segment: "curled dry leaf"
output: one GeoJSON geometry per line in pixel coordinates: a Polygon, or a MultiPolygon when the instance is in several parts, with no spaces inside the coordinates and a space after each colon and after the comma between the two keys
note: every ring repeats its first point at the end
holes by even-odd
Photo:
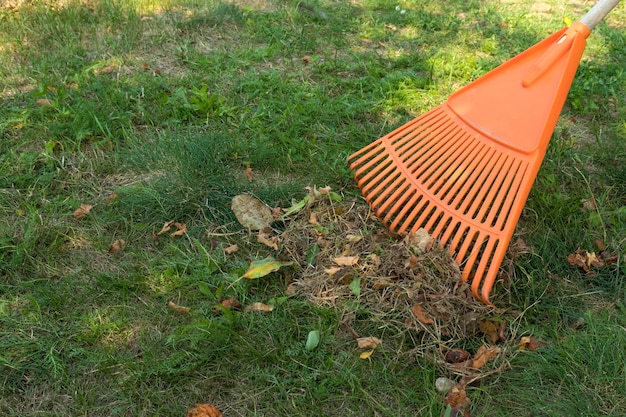
{"type": "Polygon", "coordinates": [[[460,363],[464,362],[468,360],[470,356],[469,352],[465,350],[457,348],[458,349],[452,349],[447,352],[445,356],[445,361],[448,363],[460,363]]]}
{"type": "Polygon", "coordinates": [[[36,104],[44,106],[50,106],[52,104],[50,100],[46,99],[37,99],[36,102],[36,104]]]}
{"type": "Polygon", "coordinates": [[[187,233],[187,228],[185,224],[176,222],[174,225],[178,230],[170,234],[174,237],[178,236],[181,236],[187,233]]]}
{"type": "Polygon", "coordinates": [[[279,244],[279,238],[276,236],[270,236],[263,232],[261,230],[257,236],[257,241],[275,250],[279,250],[278,242],[279,244]]]}
{"type": "Polygon", "coordinates": [[[233,197],[231,204],[231,208],[240,224],[243,226],[252,230],[261,230],[269,226],[274,220],[271,209],[265,204],[253,196],[244,194],[233,197]]]}
{"type": "Polygon", "coordinates": [[[118,239],[109,246],[108,253],[115,253],[120,252],[124,250],[126,246],[126,242],[122,239],[118,239]]]}
{"type": "Polygon", "coordinates": [[[188,313],[192,310],[188,307],[178,305],[172,301],[168,301],[167,306],[175,311],[182,313],[188,313]]]}
{"type": "Polygon", "coordinates": [[[568,256],[568,262],[572,265],[580,268],[587,272],[592,268],[598,268],[604,266],[604,261],[595,254],[595,252],[589,252],[585,250],[579,249],[573,253],[568,256]]]}
{"type": "Polygon", "coordinates": [[[494,344],[500,341],[500,336],[499,332],[500,326],[498,323],[493,320],[486,319],[478,322],[478,326],[481,331],[485,336],[488,342],[494,344]]]}
{"type": "Polygon", "coordinates": [[[215,309],[216,313],[221,313],[223,308],[232,309],[237,309],[241,306],[238,300],[233,297],[224,300],[223,299],[215,309]]]}
{"type": "Polygon", "coordinates": [[[450,416],[461,417],[470,417],[469,409],[471,402],[467,396],[466,392],[465,385],[460,383],[450,389],[447,394],[444,400],[444,405],[449,406],[451,411],[450,416]]]}
{"type": "Polygon", "coordinates": [[[238,245],[234,244],[235,245],[231,245],[224,249],[224,253],[228,255],[233,253],[239,250],[238,245]]]}
{"type": "Polygon", "coordinates": [[[186,417],[222,417],[223,415],[216,407],[210,404],[198,404],[187,412],[186,417]]]}
{"type": "Polygon", "coordinates": [[[487,363],[501,352],[501,347],[492,347],[488,348],[487,346],[483,345],[477,351],[472,361],[472,368],[479,369],[486,365],[487,363]]]}
{"type": "Polygon", "coordinates": [[[520,339],[519,348],[520,350],[524,350],[527,349],[532,351],[536,350],[545,344],[539,339],[538,339],[533,336],[525,336],[520,339]]]}
{"type": "Polygon", "coordinates": [[[362,337],[357,339],[357,345],[359,349],[374,349],[378,347],[378,346],[382,344],[382,340],[376,337],[371,336],[369,337],[362,337]]]}
{"type": "Polygon", "coordinates": [[[333,276],[343,268],[335,266],[331,266],[329,267],[324,269],[324,272],[328,274],[328,275],[332,277],[333,276]]]}
{"type": "Polygon", "coordinates": [[[166,233],[170,231],[175,222],[174,221],[170,221],[166,223],[165,223],[162,228],[156,235],[159,236],[166,233]]]}
{"type": "Polygon", "coordinates": [[[79,208],[75,210],[73,214],[76,219],[80,219],[90,212],[93,207],[92,205],[82,204],[79,208]]]}
{"type": "Polygon", "coordinates": [[[356,265],[359,261],[359,256],[340,256],[342,257],[337,257],[333,258],[333,262],[340,266],[352,266],[356,265]]]}
{"type": "Polygon", "coordinates": [[[415,304],[411,309],[416,318],[423,324],[433,324],[434,322],[433,318],[429,315],[423,307],[423,306],[419,304],[415,304]]]}
{"type": "Polygon", "coordinates": [[[426,230],[420,227],[416,232],[410,233],[405,237],[405,243],[409,246],[413,248],[419,253],[423,253],[429,251],[432,247],[434,240],[426,230]]]}
{"type": "Polygon", "coordinates": [[[251,167],[249,166],[244,169],[244,174],[249,181],[253,180],[253,171],[251,167]]]}

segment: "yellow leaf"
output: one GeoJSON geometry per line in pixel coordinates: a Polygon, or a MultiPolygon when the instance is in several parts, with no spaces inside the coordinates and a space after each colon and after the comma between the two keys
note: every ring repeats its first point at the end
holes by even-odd
{"type": "Polygon", "coordinates": [[[370,358],[370,357],[374,352],[373,348],[372,350],[365,351],[360,354],[359,357],[362,359],[366,359],[370,358]]]}
{"type": "Polygon", "coordinates": [[[260,278],[278,270],[282,267],[293,264],[290,262],[282,262],[277,260],[270,256],[264,259],[252,262],[249,267],[248,271],[243,275],[243,278],[252,279],[260,278]]]}

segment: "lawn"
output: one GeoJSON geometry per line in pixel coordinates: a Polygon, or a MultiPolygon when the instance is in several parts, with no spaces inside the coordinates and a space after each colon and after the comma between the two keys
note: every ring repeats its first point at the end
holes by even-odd
{"type": "Polygon", "coordinates": [[[388,132],[445,101],[450,94],[583,15],[592,5],[584,1],[475,0],[423,1],[353,0],[5,0],[0,9],[0,416],[183,416],[197,404],[213,404],[226,416],[430,416],[454,415],[489,416],[626,416],[626,130],[626,4],[620,4],[589,36],[587,47],[493,293],[494,310],[478,305],[438,313],[429,325],[427,313],[396,301],[419,288],[398,287],[392,308],[382,308],[381,283],[367,287],[366,276],[328,268],[333,260],[376,266],[389,261],[387,275],[411,267],[440,278],[455,276],[441,252],[411,253],[370,216],[346,162],[348,156],[388,132]],[[274,217],[261,233],[241,223],[233,197],[251,194],[274,217]],[[444,359],[452,348],[476,357],[482,347],[496,355],[471,371],[444,359]],[[444,330],[468,322],[466,308],[480,313],[480,329],[464,334],[444,330]],[[442,377],[465,389],[465,396],[436,388],[442,377]],[[310,283],[331,276],[333,285],[321,288],[310,283]],[[358,338],[382,341],[358,347],[358,338]],[[488,326],[499,326],[496,338],[488,326]]]}

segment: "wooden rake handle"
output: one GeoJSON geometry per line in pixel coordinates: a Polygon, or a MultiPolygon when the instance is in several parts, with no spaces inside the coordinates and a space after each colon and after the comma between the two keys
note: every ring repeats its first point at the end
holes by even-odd
{"type": "Polygon", "coordinates": [[[570,49],[576,36],[588,37],[590,33],[595,27],[621,0],[600,0],[577,22],[573,23],[563,34],[555,44],[538,59],[530,73],[526,76],[522,82],[523,86],[528,88],[538,79],[562,56],[570,49]]]}
{"type": "Polygon", "coordinates": [[[597,24],[604,19],[604,17],[622,0],[599,0],[580,20],[580,22],[589,28],[590,31],[594,29],[597,24]]]}

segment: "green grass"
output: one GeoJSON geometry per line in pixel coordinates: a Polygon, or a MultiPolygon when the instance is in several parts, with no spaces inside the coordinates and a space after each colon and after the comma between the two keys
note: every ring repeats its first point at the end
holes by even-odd
{"type": "MultiPolygon", "coordinates": [[[[374,416],[441,415],[445,405],[433,382],[445,371],[430,360],[415,354],[416,340],[357,305],[338,310],[320,307],[285,292],[294,270],[256,281],[239,281],[250,261],[266,253],[236,222],[229,205],[233,195],[250,192],[273,206],[288,207],[303,196],[303,186],[328,185],[345,194],[359,194],[344,160],[353,151],[443,101],[452,92],[540,40],[583,11],[552,1],[404,1],[368,0],[349,2],[141,0],[55,1],[9,1],[0,11],[0,414],[26,416],[184,415],[195,403],[213,403],[229,415],[255,416],[334,415],[374,416]],[[352,336],[340,320],[355,311],[354,329],[361,334],[384,337],[385,342],[368,361],[359,358],[352,336]],[[236,297],[242,304],[273,301],[278,307],[269,315],[215,309],[220,298],[236,297]],[[185,222],[189,230],[183,238],[154,235],[169,221],[185,222]],[[320,330],[322,343],[315,351],[304,349],[309,331],[320,330]],[[109,254],[108,248],[117,238],[126,240],[126,250],[109,254]],[[72,214],[83,203],[95,206],[82,220],[72,214]],[[193,310],[181,315],[167,306],[169,300],[193,310]],[[222,249],[236,242],[241,248],[235,255],[225,256],[222,249]],[[249,181],[243,171],[250,166],[254,176],[249,181]]],[[[541,171],[520,222],[517,233],[535,252],[516,261],[509,284],[496,286],[510,319],[510,369],[486,377],[469,387],[472,416],[626,415],[626,269],[622,261],[626,250],[626,79],[624,70],[626,9],[621,5],[592,34],[541,171]],[[598,252],[597,238],[620,260],[589,277],[567,263],[567,256],[578,248],[598,252]],[[518,337],[533,334],[546,343],[540,350],[516,352],[518,337]]]]}

